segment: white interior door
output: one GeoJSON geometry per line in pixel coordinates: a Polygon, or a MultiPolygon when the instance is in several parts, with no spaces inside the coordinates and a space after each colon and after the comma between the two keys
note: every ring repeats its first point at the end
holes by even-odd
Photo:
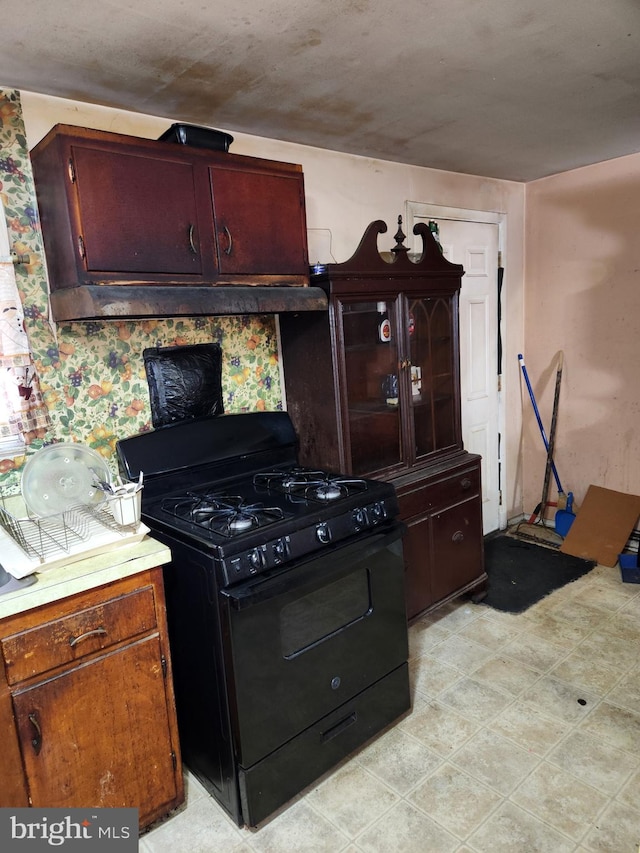
{"type": "Polygon", "coordinates": [[[444,256],[452,262],[462,264],[465,271],[460,294],[460,355],[462,434],[465,449],[482,456],[483,527],[485,535],[500,528],[499,400],[498,373],[498,269],[499,229],[496,223],[474,222],[442,218],[438,221],[444,256]]]}

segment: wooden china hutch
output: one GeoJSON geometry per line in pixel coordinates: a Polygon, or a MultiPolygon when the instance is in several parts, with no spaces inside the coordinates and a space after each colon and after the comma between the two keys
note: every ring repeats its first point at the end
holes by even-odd
{"type": "Polygon", "coordinates": [[[487,577],[484,568],[480,468],[480,457],[464,451],[461,434],[459,365],[458,298],[464,268],[445,259],[427,224],[416,225],[413,232],[422,238],[423,252],[417,260],[410,259],[399,217],[395,245],[385,257],[377,250],[378,235],[388,231],[384,221],[370,223],[354,255],[344,263],[330,265],[314,278],[313,284],[324,289],[329,299],[329,313],[307,312],[280,315],[281,342],[288,410],[299,435],[301,464],[391,481],[398,494],[401,518],[407,527],[404,543],[408,619],[414,618],[466,592],[478,599],[485,594],[487,577]]]}

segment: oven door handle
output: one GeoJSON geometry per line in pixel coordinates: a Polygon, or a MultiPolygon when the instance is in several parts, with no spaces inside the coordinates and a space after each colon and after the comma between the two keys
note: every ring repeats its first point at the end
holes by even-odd
{"type": "Polygon", "coordinates": [[[276,576],[263,576],[237,586],[221,590],[220,594],[227,599],[231,607],[236,610],[243,610],[255,605],[270,601],[284,594],[290,593],[315,582],[318,587],[347,575],[353,570],[354,563],[359,563],[401,538],[407,528],[400,522],[396,521],[382,531],[375,531],[348,544],[338,543],[322,551],[313,553],[306,559],[287,570],[285,566],[276,576]]]}

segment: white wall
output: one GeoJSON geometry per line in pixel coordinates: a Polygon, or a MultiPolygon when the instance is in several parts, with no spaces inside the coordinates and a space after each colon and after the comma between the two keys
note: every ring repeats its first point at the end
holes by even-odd
{"type": "MultiPolygon", "coordinates": [[[[523,348],[523,282],[524,184],[447,172],[361,157],[237,133],[231,128],[220,128],[235,136],[230,152],[298,163],[304,166],[310,261],[342,262],[353,254],[366,227],[372,220],[383,219],[389,230],[379,238],[380,249],[391,249],[399,213],[404,216],[406,201],[414,201],[460,208],[504,213],[507,217],[507,243],[503,263],[505,267],[504,300],[504,384],[507,427],[505,439],[505,463],[507,482],[503,487],[508,517],[522,512],[520,446],[522,403],[517,355],[523,348]]],[[[33,147],[57,122],[152,138],[156,138],[178,119],[153,117],[21,91],[24,122],[29,146],[33,147]]]]}

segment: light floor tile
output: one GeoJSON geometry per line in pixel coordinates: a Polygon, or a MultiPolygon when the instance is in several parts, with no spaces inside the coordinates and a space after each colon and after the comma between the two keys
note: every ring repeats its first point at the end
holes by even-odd
{"type": "Polygon", "coordinates": [[[482,729],[454,754],[451,760],[455,765],[503,795],[507,797],[539,762],[539,757],[526,751],[506,738],[487,729],[482,729]]]}
{"type": "Polygon", "coordinates": [[[182,849],[188,849],[190,853],[232,853],[247,840],[244,833],[233,823],[213,800],[202,797],[189,804],[187,809],[154,828],[142,838],[149,853],[174,853],[182,849]],[[187,838],[188,844],[184,845],[187,838]]]}
{"type": "Polygon", "coordinates": [[[581,645],[581,649],[590,654],[595,663],[616,668],[630,668],[637,665],[638,659],[637,649],[633,644],[611,632],[606,625],[604,627],[592,632],[581,645]]]}
{"type": "Polygon", "coordinates": [[[492,619],[483,614],[458,631],[459,635],[489,648],[495,651],[520,634],[522,629],[517,623],[509,622],[500,622],[492,619]]]}
{"type": "Polygon", "coordinates": [[[544,715],[526,704],[516,702],[504,710],[489,726],[491,730],[508,738],[529,752],[540,756],[544,755],[561,740],[564,735],[570,730],[570,726],[558,720],[544,715]]]}
{"type": "Polygon", "coordinates": [[[248,836],[251,849],[257,853],[283,853],[290,851],[297,853],[336,853],[348,847],[350,839],[327,819],[318,813],[306,801],[299,801],[283,811],[273,820],[269,822],[256,831],[244,831],[248,836]]]}
{"type": "Polygon", "coordinates": [[[468,677],[464,677],[450,688],[439,695],[439,701],[475,721],[485,723],[492,719],[509,704],[513,701],[512,697],[482,681],[468,677]]]}
{"type": "Polygon", "coordinates": [[[574,842],[511,802],[506,802],[469,838],[469,844],[476,853],[574,853],[574,842]]]}
{"type": "Polygon", "coordinates": [[[511,801],[522,807],[562,833],[578,841],[582,838],[591,821],[605,805],[608,798],[597,790],[581,782],[574,776],[547,762],[541,762],[511,797],[511,801]]]}
{"type": "Polygon", "coordinates": [[[443,764],[409,796],[410,801],[448,830],[461,839],[465,839],[473,832],[492,810],[498,806],[502,798],[497,793],[482,785],[476,779],[448,762],[443,764]]]}
{"type": "Polygon", "coordinates": [[[458,841],[429,817],[405,801],[400,801],[357,838],[358,849],[366,853],[440,853],[454,853],[458,847],[458,841]]]}
{"type": "Polygon", "coordinates": [[[582,781],[611,796],[615,795],[639,764],[637,755],[613,747],[609,744],[580,730],[573,730],[548,756],[548,761],[560,767],[582,781]]]}
{"type": "Polygon", "coordinates": [[[617,748],[640,754],[640,714],[611,704],[604,701],[582,722],[582,729],[587,732],[617,748]]]}
{"type": "Polygon", "coordinates": [[[635,596],[636,592],[627,585],[617,582],[613,584],[603,579],[602,581],[591,583],[577,593],[574,600],[579,604],[584,603],[585,605],[592,606],[602,609],[610,613],[617,611],[623,607],[635,596]]]}
{"type": "Polygon", "coordinates": [[[501,650],[501,654],[506,656],[524,665],[535,669],[541,672],[546,672],[562,660],[569,653],[560,645],[524,630],[516,639],[507,643],[501,650]]]}
{"type": "Polygon", "coordinates": [[[489,659],[474,671],[473,677],[502,690],[513,696],[517,695],[536,681],[541,675],[540,671],[527,666],[508,657],[501,655],[489,659]]]}
{"type": "Polygon", "coordinates": [[[487,659],[491,656],[491,651],[478,643],[459,635],[453,635],[432,648],[429,655],[444,664],[454,667],[467,674],[471,673],[487,659]]]}
{"type": "Polygon", "coordinates": [[[589,832],[584,840],[584,846],[596,853],[636,853],[640,845],[640,811],[618,802],[613,801],[599,817],[593,829],[589,832]]]}
{"type": "Polygon", "coordinates": [[[468,740],[478,729],[480,725],[461,716],[448,707],[436,702],[430,702],[418,712],[414,714],[401,724],[405,731],[415,737],[436,753],[446,758],[468,740]]]}
{"type": "Polygon", "coordinates": [[[450,636],[451,632],[437,625],[425,620],[421,620],[412,625],[409,630],[409,652],[410,660],[417,658],[427,652],[435,645],[450,636]]]}
{"type": "Polygon", "coordinates": [[[401,795],[405,794],[441,764],[441,757],[398,727],[394,727],[381,738],[377,739],[359,754],[356,759],[363,767],[401,795]]]}
{"type": "Polygon", "coordinates": [[[399,798],[390,788],[370,774],[356,762],[350,762],[309,792],[306,797],[306,801],[350,838],[352,839],[375,820],[384,811],[388,810],[399,798]]]}
{"type": "Polygon", "coordinates": [[[562,721],[574,724],[581,722],[598,702],[600,697],[551,676],[544,676],[524,692],[520,698],[524,702],[534,707],[543,713],[556,717],[562,721]]]}
{"type": "Polygon", "coordinates": [[[581,645],[575,651],[571,653],[552,669],[550,674],[554,677],[578,687],[582,687],[596,695],[601,697],[607,694],[623,676],[625,669],[595,661],[589,650],[581,645]]]}
{"type": "Polygon", "coordinates": [[[626,804],[634,808],[638,808],[640,802],[640,798],[639,794],[640,790],[640,768],[630,779],[619,793],[616,799],[621,802],[626,804]]]}
{"type": "Polygon", "coordinates": [[[450,687],[463,676],[462,672],[454,667],[445,664],[430,655],[425,655],[409,662],[410,683],[413,689],[425,696],[434,698],[442,691],[450,687]]]}
{"type": "Polygon", "coordinates": [[[613,704],[625,707],[632,711],[640,711],[640,668],[636,668],[620,680],[614,689],[607,695],[607,700],[613,704]]]}

